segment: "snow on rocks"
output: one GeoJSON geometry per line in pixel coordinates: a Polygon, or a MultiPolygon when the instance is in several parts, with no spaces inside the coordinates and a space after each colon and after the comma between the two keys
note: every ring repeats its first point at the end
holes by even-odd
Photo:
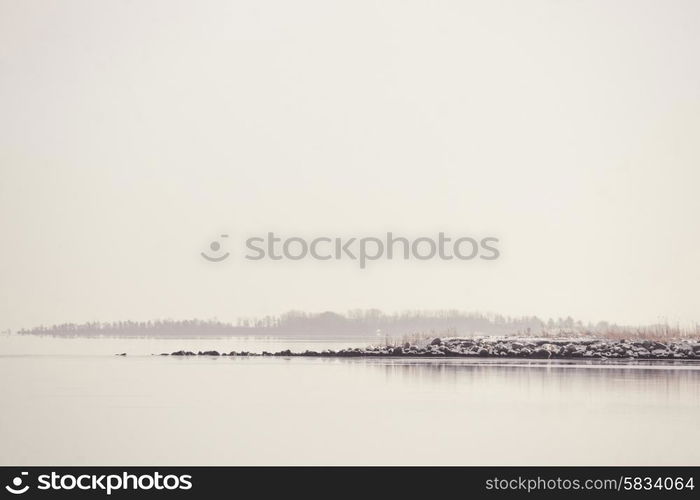
{"type": "Polygon", "coordinates": [[[588,359],[700,359],[700,342],[693,340],[685,340],[662,342],[646,340],[568,339],[534,339],[499,337],[477,337],[475,338],[434,338],[421,345],[413,345],[407,342],[397,346],[372,346],[364,348],[348,348],[336,350],[293,352],[289,349],[276,352],[251,353],[246,351],[240,352],[220,353],[216,351],[196,352],[180,350],[170,354],[174,356],[268,356],[291,357],[459,357],[504,358],[563,359],[583,358],[588,359]]]}

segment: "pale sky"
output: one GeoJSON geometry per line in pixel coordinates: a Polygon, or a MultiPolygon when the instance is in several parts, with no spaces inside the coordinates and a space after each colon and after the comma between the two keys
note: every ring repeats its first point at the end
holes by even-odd
{"type": "Polygon", "coordinates": [[[700,322],[700,197],[700,2],[675,0],[349,1],[0,1],[0,329],[66,322],[198,317],[225,320],[297,309],[316,311],[376,307],[389,312],[410,309],[447,309],[638,323],[659,321],[700,322]],[[363,271],[350,262],[250,262],[242,258],[243,239],[272,231],[285,235],[380,236],[388,230],[407,236],[491,234],[500,237],[501,258],[493,262],[378,262],[363,271]],[[198,256],[221,233],[231,234],[232,258],[217,265],[198,256]]]}

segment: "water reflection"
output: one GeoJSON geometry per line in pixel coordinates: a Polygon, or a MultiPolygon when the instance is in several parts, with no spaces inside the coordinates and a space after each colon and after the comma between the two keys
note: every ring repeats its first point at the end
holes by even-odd
{"type": "Polygon", "coordinates": [[[529,392],[540,390],[556,393],[560,395],[576,393],[591,394],[597,392],[624,394],[626,398],[633,397],[657,401],[661,398],[670,402],[684,401],[689,404],[700,405],[700,363],[675,361],[607,362],[544,361],[458,360],[363,359],[338,360],[356,370],[381,370],[386,381],[396,380],[411,384],[434,384],[460,386],[496,387],[507,384],[529,392]]]}

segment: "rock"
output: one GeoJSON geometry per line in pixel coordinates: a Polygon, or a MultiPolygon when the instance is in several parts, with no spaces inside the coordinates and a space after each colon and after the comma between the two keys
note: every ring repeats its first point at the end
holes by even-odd
{"type": "Polygon", "coordinates": [[[688,354],[693,351],[691,346],[687,344],[676,344],[671,346],[673,350],[674,350],[681,353],[688,354]]]}
{"type": "MultiPolygon", "coordinates": [[[[620,359],[697,359],[700,355],[700,343],[695,340],[686,340],[662,343],[653,341],[617,341],[594,339],[579,339],[573,340],[541,339],[510,341],[506,338],[474,338],[466,339],[454,338],[443,340],[435,337],[424,348],[406,342],[398,346],[370,346],[366,348],[346,348],[338,351],[326,350],[320,352],[309,350],[302,352],[293,352],[289,349],[273,353],[264,351],[260,354],[245,351],[224,353],[213,350],[209,351],[199,351],[195,355],[206,356],[259,356],[352,357],[378,356],[474,357],[493,357],[551,359],[555,358],[620,359]],[[647,350],[646,345],[657,348],[647,350]]],[[[160,356],[193,356],[195,352],[181,350],[171,353],[161,353],[160,356]]],[[[126,356],[126,353],[118,353],[117,356],[126,356]]]]}
{"type": "Polygon", "coordinates": [[[550,352],[550,356],[555,356],[559,354],[560,354],[560,347],[556,345],[551,343],[547,343],[547,344],[542,345],[542,349],[544,349],[550,352]]]}

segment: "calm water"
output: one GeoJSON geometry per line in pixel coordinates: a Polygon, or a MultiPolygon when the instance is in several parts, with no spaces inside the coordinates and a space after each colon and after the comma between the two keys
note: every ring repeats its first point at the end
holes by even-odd
{"type": "Polygon", "coordinates": [[[397,464],[700,464],[700,364],[642,364],[630,365],[478,360],[199,358],[152,357],[148,354],[179,349],[274,350],[336,347],[328,343],[249,339],[164,340],[142,339],[64,339],[0,336],[0,464],[397,464]],[[112,356],[126,350],[128,357],[112,356]]]}

